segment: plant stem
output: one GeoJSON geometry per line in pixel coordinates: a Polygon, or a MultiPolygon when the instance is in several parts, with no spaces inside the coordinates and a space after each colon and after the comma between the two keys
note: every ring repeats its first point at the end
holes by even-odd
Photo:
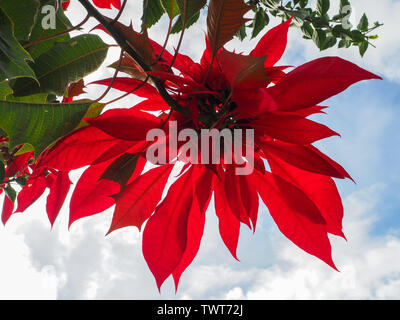
{"type": "MultiPolygon", "coordinates": [[[[120,47],[124,51],[130,55],[140,66],[145,72],[151,71],[151,67],[147,65],[137,52],[129,45],[126,38],[115,28],[112,20],[109,20],[105,17],[87,0],[78,0],[85,8],[90,16],[94,17],[111,35],[120,47]]],[[[191,116],[190,110],[181,106],[171,97],[160,79],[155,77],[151,77],[151,78],[159,93],[166,103],[174,110],[188,117],[192,117],[191,116]]]]}

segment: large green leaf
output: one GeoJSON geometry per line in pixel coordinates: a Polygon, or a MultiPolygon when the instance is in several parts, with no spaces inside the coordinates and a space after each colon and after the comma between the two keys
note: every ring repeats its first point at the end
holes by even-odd
{"type": "Polygon", "coordinates": [[[95,35],[84,34],[73,38],[65,42],[56,43],[50,50],[39,57],[32,66],[37,76],[40,86],[28,79],[18,79],[12,87],[16,96],[23,96],[42,92],[55,94],[59,96],[63,95],[67,87],[70,82],[75,82],[98,69],[106,57],[109,46],[103,42],[99,36],[95,35]]]}
{"type": "Polygon", "coordinates": [[[24,50],[15,37],[13,31],[13,26],[8,16],[7,16],[0,7],[0,82],[6,79],[12,79],[22,77],[29,77],[35,80],[35,75],[33,71],[26,62],[32,60],[31,56],[24,50]]]}
{"type": "Polygon", "coordinates": [[[171,19],[172,19],[179,14],[179,9],[177,5],[176,0],[161,0],[161,3],[165,11],[171,19]]]}
{"type": "Polygon", "coordinates": [[[11,149],[18,145],[25,143],[29,143],[34,147],[37,158],[43,150],[56,140],[70,132],[78,125],[88,109],[92,101],[85,101],[68,104],[48,104],[44,103],[40,104],[19,102],[4,101],[0,101],[0,128],[4,130],[8,135],[11,149]]]}
{"type": "MultiPolygon", "coordinates": [[[[58,34],[71,28],[73,26],[69,20],[65,15],[63,10],[58,10],[56,14],[56,29],[44,29],[42,26],[42,20],[46,14],[39,12],[36,21],[29,38],[29,42],[32,42],[36,40],[45,38],[53,35],[58,34]]],[[[35,59],[45,52],[49,50],[56,42],[66,41],[70,38],[69,34],[65,34],[58,37],[41,42],[29,47],[28,51],[34,59],[35,59]]],[[[55,0],[40,0],[40,8],[46,5],[54,5],[55,0]]]]}
{"type": "Polygon", "coordinates": [[[22,40],[28,40],[29,35],[31,32],[37,17],[40,2],[37,0],[0,0],[0,6],[14,24],[14,33],[16,38],[22,40]]]}

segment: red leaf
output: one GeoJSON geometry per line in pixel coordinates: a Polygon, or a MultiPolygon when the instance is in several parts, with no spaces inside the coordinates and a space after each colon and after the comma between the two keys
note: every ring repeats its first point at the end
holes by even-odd
{"type": "Polygon", "coordinates": [[[260,146],[267,157],[272,156],[276,157],[298,168],[311,172],[343,179],[346,177],[351,178],[343,168],[335,162],[320,152],[314,147],[310,145],[296,145],[277,141],[269,142],[259,142],[260,146]]]}
{"type": "Polygon", "coordinates": [[[18,156],[7,162],[7,166],[5,174],[5,177],[12,177],[18,173],[23,171],[23,169],[27,167],[29,158],[33,157],[33,152],[28,152],[18,156]]]}
{"type": "Polygon", "coordinates": [[[56,175],[55,179],[50,187],[50,192],[47,198],[46,208],[48,217],[52,227],[58,215],[67,195],[70,188],[71,182],[68,175],[68,172],[59,171],[56,175]]]}
{"type": "Polygon", "coordinates": [[[146,139],[147,132],[154,128],[159,128],[161,124],[161,120],[155,116],[135,109],[111,109],[96,118],[90,119],[85,119],[87,122],[111,136],[119,139],[133,141],[141,141],[146,139]]]}
{"type": "Polygon", "coordinates": [[[93,126],[87,126],[75,131],[58,141],[42,158],[37,166],[54,168],[63,171],[68,171],[82,167],[90,164],[100,156],[108,149],[119,142],[118,140],[99,129],[93,126]]]}
{"type": "Polygon", "coordinates": [[[272,66],[279,61],[283,54],[286,48],[287,42],[287,36],[290,25],[292,18],[291,18],[286,21],[271,29],[262,37],[254,49],[251,51],[250,56],[260,57],[261,56],[267,56],[265,62],[265,66],[272,66]]]}
{"type": "Polygon", "coordinates": [[[121,7],[121,0],[93,0],[94,5],[100,8],[109,9],[111,9],[111,5],[113,5],[115,8],[120,9],[121,7]]]}
{"type": "Polygon", "coordinates": [[[11,216],[14,208],[14,202],[10,199],[9,199],[7,195],[4,196],[2,212],[1,218],[4,225],[5,225],[11,216]]]}
{"type": "Polygon", "coordinates": [[[270,93],[276,101],[280,107],[280,110],[291,111],[314,106],[327,99],[343,91],[351,85],[361,80],[376,79],[382,79],[350,62],[337,57],[323,57],[306,63],[290,72],[284,77],[274,86],[268,89],[270,93]]]}
{"type": "Polygon", "coordinates": [[[35,177],[31,177],[27,182],[27,183],[18,194],[17,199],[18,206],[16,212],[23,212],[39,198],[44,192],[47,186],[45,177],[44,175],[40,175],[35,177]]]}
{"type": "Polygon", "coordinates": [[[296,168],[276,158],[270,158],[268,160],[272,173],[276,174],[295,185],[305,193],[314,203],[321,213],[327,225],[327,231],[332,234],[340,236],[345,238],[342,229],[343,207],[342,202],[335,183],[332,178],[321,175],[315,174],[302,170],[296,168]]]}
{"type": "Polygon", "coordinates": [[[246,209],[243,204],[240,186],[239,180],[239,176],[235,174],[235,165],[227,165],[226,168],[224,183],[224,188],[226,196],[228,203],[232,212],[241,222],[245,224],[250,228],[251,228],[248,212],[247,213],[246,209]]]}
{"type": "Polygon", "coordinates": [[[156,206],[161,199],[163,191],[173,166],[174,165],[164,165],[150,170],[136,178],[135,180],[124,188],[122,192],[115,196],[116,202],[116,206],[110,228],[107,234],[113,232],[114,230],[128,226],[135,226],[140,230],[142,225],[150,216],[153,212],[156,206]]]}
{"type": "Polygon", "coordinates": [[[164,100],[160,99],[147,99],[135,105],[133,108],[136,108],[143,111],[162,111],[169,110],[170,107],[168,105],[164,100]]]}
{"type": "Polygon", "coordinates": [[[248,5],[242,0],[211,0],[208,7],[207,24],[207,32],[212,54],[215,55],[219,49],[225,45],[229,41],[230,41],[243,24],[248,20],[242,17],[253,7],[248,5]]]}
{"type": "Polygon", "coordinates": [[[325,221],[321,215],[318,209],[312,201],[299,189],[285,180],[268,172],[264,176],[256,171],[253,177],[253,182],[279,229],[286,237],[299,247],[308,253],[317,257],[325,262],[337,271],[331,256],[331,247],[327,233],[325,221]]]}
{"type": "Polygon", "coordinates": [[[256,226],[259,206],[259,202],[258,195],[256,191],[253,187],[250,180],[252,175],[240,175],[238,177],[241,199],[244,207],[252,223],[253,231],[254,233],[256,226]]]}
{"type": "Polygon", "coordinates": [[[95,165],[90,166],[81,176],[75,188],[71,198],[70,207],[69,228],[73,222],[84,217],[87,217],[101,212],[112,206],[115,202],[111,196],[119,192],[120,190],[120,185],[116,182],[105,180],[99,180],[105,169],[109,166],[113,159],[112,160],[95,165]]]}
{"type": "Polygon", "coordinates": [[[198,210],[198,206],[193,206],[193,187],[191,180],[192,168],[190,168],[171,186],[165,199],[157,208],[146,224],[143,235],[143,244],[142,248],[145,259],[156,280],[159,290],[164,281],[171,275],[178,266],[184,254],[187,244],[187,232],[189,216],[191,215],[193,210],[198,210]]]}
{"type": "MultiPolygon", "coordinates": [[[[125,92],[129,92],[136,88],[138,88],[132,93],[140,97],[147,98],[156,98],[160,99],[160,96],[156,88],[151,85],[147,83],[143,83],[143,81],[131,78],[121,77],[117,77],[113,83],[112,88],[125,92]]],[[[97,84],[102,85],[109,86],[113,78],[108,78],[88,83],[91,84],[97,84]]]]}
{"type": "Polygon", "coordinates": [[[192,183],[194,191],[194,202],[189,216],[187,228],[187,242],[185,251],[179,264],[173,272],[173,276],[175,283],[176,290],[177,290],[180,278],[182,274],[191,263],[195,257],[199,249],[204,230],[205,218],[205,213],[209,204],[212,194],[213,176],[211,172],[204,166],[195,165],[193,168],[192,177],[192,183]],[[198,208],[195,207],[197,202],[198,208]]]}
{"type": "Polygon", "coordinates": [[[268,111],[274,111],[278,109],[278,105],[276,103],[265,88],[256,88],[252,89],[236,89],[233,93],[232,100],[237,104],[237,108],[233,112],[237,113],[239,118],[250,118],[255,117],[259,115],[268,111]]]}
{"type": "Polygon", "coordinates": [[[255,121],[251,122],[251,126],[255,129],[258,134],[267,135],[275,139],[291,143],[300,144],[309,144],[319,140],[339,134],[323,125],[296,115],[292,115],[276,114],[268,112],[259,116],[255,121]]]}
{"type": "Polygon", "coordinates": [[[220,181],[220,178],[215,178],[215,206],[216,214],[219,220],[219,232],[222,239],[224,243],[234,258],[239,261],[237,257],[237,247],[239,238],[240,226],[240,221],[232,212],[225,193],[223,182],[220,181]]]}
{"type": "Polygon", "coordinates": [[[230,84],[231,88],[261,88],[267,86],[271,79],[268,78],[264,65],[265,57],[255,57],[242,55],[230,52],[224,49],[218,54],[218,61],[222,71],[230,84]]]}

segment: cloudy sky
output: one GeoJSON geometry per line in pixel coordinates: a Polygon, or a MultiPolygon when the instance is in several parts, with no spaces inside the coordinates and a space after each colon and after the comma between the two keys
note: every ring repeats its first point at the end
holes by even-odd
{"type": "MultiPolygon", "coordinates": [[[[290,30],[288,48],[280,64],[297,66],[309,60],[323,56],[338,55],[382,76],[385,81],[372,81],[356,84],[345,92],[325,102],[328,107],[328,114],[314,118],[341,134],[341,138],[335,137],[318,144],[321,149],[344,166],[357,182],[337,181],[345,206],[344,230],[348,241],[332,236],[333,259],[341,272],[336,272],[317,259],[303,252],[281,235],[264,206],[260,206],[259,224],[255,234],[243,227],[238,248],[239,263],[232,258],[219,237],[217,223],[212,202],[207,213],[206,229],[200,250],[194,262],[183,275],[176,295],[172,280],[168,279],[159,293],[141,252],[141,236],[136,228],[125,228],[105,237],[111,218],[111,210],[99,215],[80,220],[67,231],[68,205],[64,207],[52,231],[46,217],[44,201],[40,200],[24,213],[15,215],[4,228],[0,226],[0,299],[268,299],[400,299],[400,136],[399,132],[400,118],[400,35],[396,21],[400,15],[400,0],[352,0],[355,24],[365,11],[370,20],[386,23],[379,31],[380,38],[376,42],[377,49],[370,48],[363,60],[355,49],[344,50],[332,49],[320,53],[313,44],[302,39],[295,29],[290,30]]],[[[183,51],[197,59],[204,48],[204,16],[201,24],[190,29],[185,38],[183,51]]],[[[137,30],[141,14],[140,1],[128,0],[129,5],[123,17],[125,23],[132,19],[137,30]]],[[[77,3],[72,3],[70,18],[75,24],[84,18],[85,12],[77,3]]],[[[255,45],[255,41],[232,41],[228,47],[247,52],[255,45]]],[[[164,21],[150,31],[151,37],[162,42],[166,28],[164,21]]],[[[88,79],[111,76],[112,71],[104,68],[88,79]]],[[[131,98],[118,102],[117,107],[131,107],[136,101],[131,98]]],[[[95,98],[102,93],[100,89],[88,87],[88,96],[95,98]]],[[[105,65],[117,60],[118,52],[112,49],[105,65]]],[[[76,171],[72,178],[76,181],[82,171],[76,171]]],[[[278,21],[271,21],[271,26],[277,25],[278,21]]],[[[340,1],[332,0],[333,5],[340,1]]]]}

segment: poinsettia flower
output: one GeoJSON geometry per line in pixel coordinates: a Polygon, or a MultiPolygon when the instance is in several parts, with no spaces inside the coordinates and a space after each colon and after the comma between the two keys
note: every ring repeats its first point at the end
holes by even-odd
{"type": "MultiPolygon", "coordinates": [[[[136,87],[135,95],[146,99],[131,108],[111,109],[95,118],[86,119],[89,125],[70,134],[57,142],[41,159],[37,165],[38,170],[65,172],[87,166],[73,193],[70,206],[70,224],[83,217],[99,213],[115,204],[115,209],[109,233],[122,227],[136,226],[140,231],[147,220],[143,233],[143,254],[159,288],[171,274],[177,287],[181,275],[196,256],[203,234],[206,211],[213,193],[221,238],[235,259],[241,224],[256,229],[260,196],[281,232],[300,248],[322,260],[335,269],[328,234],[344,237],[342,229],[343,206],[333,178],[351,178],[344,168],[313,146],[314,142],[339,134],[327,127],[308,119],[310,115],[324,111],[319,104],[357,82],[379,77],[339,57],[326,57],[314,60],[287,72],[287,66],[274,66],[284,54],[290,20],[270,30],[247,56],[221,48],[213,58],[206,38],[206,48],[199,63],[184,55],[177,53],[173,68],[179,72],[156,70],[148,73],[161,79],[172,97],[182,106],[190,110],[191,119],[174,111],[167,113],[169,107],[151,84],[132,78],[107,79],[96,81],[97,85],[110,85],[117,90],[129,92],[136,87]],[[174,146],[167,129],[173,120],[177,125],[177,129],[253,129],[255,149],[254,169],[249,175],[237,175],[236,171],[244,163],[226,163],[223,159],[213,164],[199,164],[194,156],[188,160],[163,199],[163,193],[176,161],[173,156],[165,163],[144,171],[146,151],[156,144],[166,143],[166,148],[179,152],[182,145],[174,146]],[[147,142],[146,135],[152,129],[162,129],[167,133],[164,141],[147,142]],[[154,111],[161,111],[160,117],[154,115],[154,111]]],[[[161,53],[161,45],[151,42],[154,51],[166,65],[173,61],[173,57],[166,49],[161,53]]],[[[41,192],[43,186],[41,181],[36,187],[41,192]]],[[[30,199],[37,197],[32,189],[30,199]]]]}

